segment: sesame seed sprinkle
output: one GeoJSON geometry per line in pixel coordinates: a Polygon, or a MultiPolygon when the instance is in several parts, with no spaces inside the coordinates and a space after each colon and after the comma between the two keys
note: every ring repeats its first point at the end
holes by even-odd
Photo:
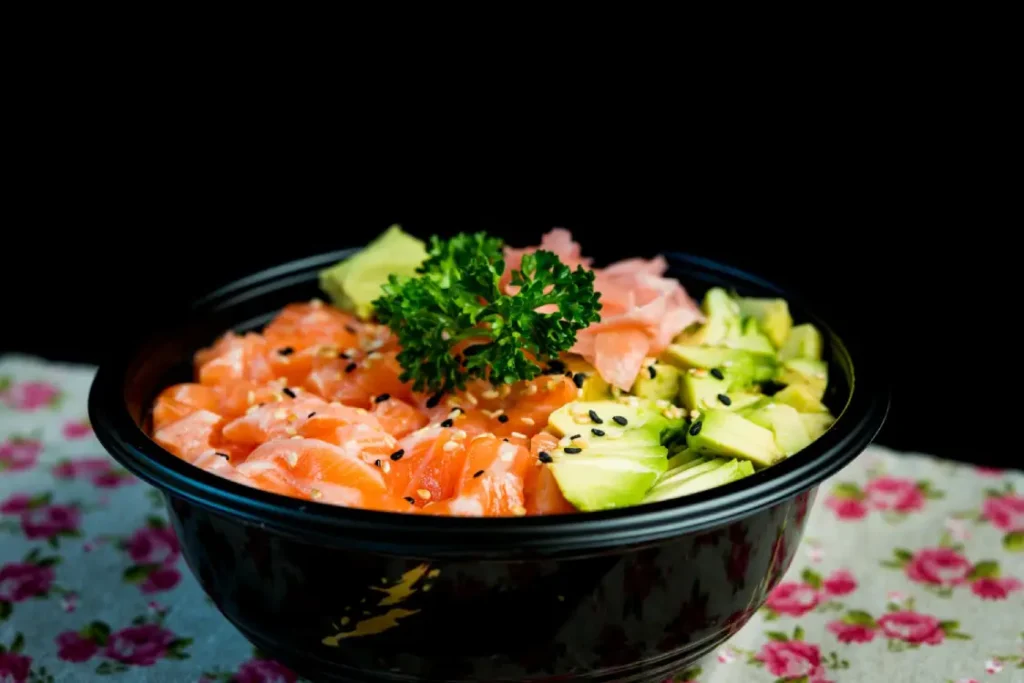
{"type": "Polygon", "coordinates": [[[294,349],[289,346],[278,349],[278,354],[282,356],[288,356],[294,353],[294,349]]]}
{"type": "Polygon", "coordinates": [[[500,423],[506,423],[509,421],[509,417],[504,414],[500,414],[497,418],[500,423]]]}
{"type": "Polygon", "coordinates": [[[381,403],[390,399],[390,394],[385,393],[379,395],[375,397],[374,402],[377,403],[381,403]]]}
{"type": "Polygon", "coordinates": [[[449,428],[453,426],[453,420],[449,418],[444,420],[439,424],[443,428],[449,428]]]}
{"type": "Polygon", "coordinates": [[[588,413],[590,419],[593,423],[598,424],[603,424],[603,419],[597,414],[595,410],[590,409],[588,413]]]}
{"type": "Polygon", "coordinates": [[[410,496],[404,498],[407,502],[411,504],[415,504],[415,499],[410,496]]]}
{"type": "Polygon", "coordinates": [[[577,388],[582,389],[584,385],[586,378],[586,374],[582,373],[576,373],[573,377],[573,381],[577,388]]]}
{"type": "Polygon", "coordinates": [[[345,368],[345,373],[350,373],[356,369],[357,365],[355,362],[350,362],[345,368]]]}
{"type": "Polygon", "coordinates": [[[577,433],[577,434],[572,435],[569,437],[570,441],[581,438],[582,434],[577,433]]]}
{"type": "Polygon", "coordinates": [[[215,456],[216,455],[226,459],[229,459],[229,455],[225,453],[221,452],[215,452],[215,456]]]}
{"type": "Polygon", "coordinates": [[[374,463],[376,467],[380,468],[382,464],[382,462],[380,459],[376,459],[374,463]]]}
{"type": "Polygon", "coordinates": [[[732,367],[734,363],[733,361],[729,360],[723,362],[723,367],[728,368],[732,367]]]}
{"type": "Polygon", "coordinates": [[[538,389],[537,384],[530,384],[523,393],[526,395],[531,396],[537,393],[538,389]]]}
{"type": "Polygon", "coordinates": [[[311,498],[315,500],[322,498],[322,493],[319,489],[313,488],[310,491],[311,498]]]}
{"type": "Polygon", "coordinates": [[[418,489],[417,494],[421,499],[425,500],[429,500],[431,497],[431,492],[426,489],[418,489]]]}
{"type": "Polygon", "coordinates": [[[535,425],[535,421],[533,418],[527,417],[523,417],[522,419],[521,417],[521,422],[526,425],[531,426],[535,425]]]}
{"type": "Polygon", "coordinates": [[[481,396],[485,399],[495,399],[499,397],[499,392],[493,389],[489,389],[481,393],[481,396]]]}
{"type": "Polygon", "coordinates": [[[290,436],[297,435],[297,430],[293,427],[289,426],[285,428],[285,433],[290,436]]]}
{"type": "Polygon", "coordinates": [[[622,416],[613,416],[612,420],[621,426],[625,426],[628,424],[628,420],[622,416]]]}
{"type": "Polygon", "coordinates": [[[702,426],[702,422],[698,420],[698,421],[694,422],[689,431],[690,436],[696,436],[700,433],[702,426]]]}
{"type": "Polygon", "coordinates": [[[724,375],[722,371],[718,368],[714,368],[710,370],[710,373],[715,379],[722,380],[724,379],[724,375]]]}
{"type": "Polygon", "coordinates": [[[256,402],[255,401],[255,395],[254,391],[250,390],[247,394],[247,402],[250,406],[251,405],[256,402]]]}
{"type": "Polygon", "coordinates": [[[459,444],[455,441],[449,441],[441,448],[446,452],[451,452],[459,448],[459,444]]]}
{"type": "Polygon", "coordinates": [[[357,331],[354,326],[350,325],[345,325],[344,329],[351,334],[357,334],[357,331]]]}
{"type": "Polygon", "coordinates": [[[717,394],[717,398],[723,405],[728,406],[732,405],[732,400],[725,394],[717,394]]]}
{"type": "Polygon", "coordinates": [[[307,419],[313,418],[316,414],[316,412],[314,411],[312,412],[311,412],[307,415],[307,419]]]}
{"type": "Polygon", "coordinates": [[[475,478],[478,478],[484,474],[484,470],[479,470],[473,474],[474,479],[475,478]]]}
{"type": "Polygon", "coordinates": [[[655,379],[657,375],[657,372],[653,364],[647,367],[649,368],[648,369],[649,376],[651,379],[655,379]]]}
{"type": "Polygon", "coordinates": [[[385,460],[383,463],[382,469],[385,473],[389,473],[391,470],[391,466],[390,461],[385,460]]]}
{"type": "Polygon", "coordinates": [[[597,428],[592,428],[591,431],[595,436],[601,437],[605,436],[606,432],[602,430],[597,428]]]}
{"type": "Polygon", "coordinates": [[[519,516],[526,516],[526,510],[522,505],[518,505],[512,509],[514,515],[519,516]]]}
{"type": "Polygon", "coordinates": [[[478,400],[475,395],[471,392],[466,391],[465,396],[467,400],[471,405],[475,406],[478,404],[478,400]]]}
{"type": "Polygon", "coordinates": [[[396,461],[400,460],[404,456],[405,452],[404,449],[399,449],[390,455],[391,460],[396,461]]]}
{"type": "Polygon", "coordinates": [[[570,447],[564,447],[564,452],[570,454],[577,454],[582,452],[582,448],[576,447],[570,447]]]}
{"type": "Polygon", "coordinates": [[[545,463],[550,463],[554,461],[551,455],[545,451],[540,451],[538,454],[538,458],[540,462],[545,463]]]}
{"type": "Polygon", "coordinates": [[[286,410],[282,408],[275,411],[273,415],[274,418],[280,420],[285,419],[288,414],[286,410]]]}
{"type": "Polygon", "coordinates": [[[524,439],[529,438],[524,434],[517,431],[512,431],[511,436],[524,439]]]}
{"type": "Polygon", "coordinates": [[[287,387],[282,388],[282,392],[291,398],[296,398],[296,393],[291,389],[287,387]]]}
{"type": "Polygon", "coordinates": [[[467,433],[461,429],[456,429],[453,433],[453,438],[456,440],[463,440],[467,437],[467,433]]]}
{"type": "Polygon", "coordinates": [[[428,399],[426,403],[426,407],[431,408],[436,407],[439,403],[442,397],[442,393],[439,392],[433,395],[428,399]]]}

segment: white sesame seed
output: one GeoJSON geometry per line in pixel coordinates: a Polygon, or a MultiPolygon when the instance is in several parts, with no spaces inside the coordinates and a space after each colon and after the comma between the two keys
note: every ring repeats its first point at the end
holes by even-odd
{"type": "Polygon", "coordinates": [[[294,435],[289,438],[293,439],[301,439],[305,438],[301,435],[294,435]]]}
{"type": "Polygon", "coordinates": [[[518,505],[511,510],[515,516],[526,516],[526,509],[522,506],[518,505]]]}
{"type": "Polygon", "coordinates": [[[552,391],[556,388],[560,381],[556,379],[552,379],[547,382],[546,387],[546,391],[552,391]]]}
{"type": "Polygon", "coordinates": [[[700,415],[700,411],[694,409],[692,410],[691,410],[689,414],[692,419],[697,419],[700,415]]]}
{"type": "Polygon", "coordinates": [[[512,431],[511,436],[524,439],[529,438],[524,434],[517,431],[512,431]]]}
{"type": "Polygon", "coordinates": [[[246,410],[246,414],[248,415],[253,413],[258,410],[259,410],[259,406],[257,405],[252,405],[246,410]]]}
{"type": "Polygon", "coordinates": [[[359,354],[359,350],[353,347],[349,348],[345,350],[345,355],[349,356],[350,358],[353,357],[357,356],[359,354]]]}
{"type": "Polygon", "coordinates": [[[728,368],[733,366],[734,362],[730,360],[729,360],[722,362],[723,367],[728,368]]]}
{"type": "Polygon", "coordinates": [[[656,405],[660,408],[666,408],[670,405],[668,401],[664,399],[659,399],[656,401],[656,405]]]}
{"type": "Polygon", "coordinates": [[[444,451],[449,452],[453,451],[459,448],[459,444],[454,441],[449,441],[444,444],[443,449],[444,451]]]}
{"type": "Polygon", "coordinates": [[[530,384],[523,393],[526,395],[531,396],[537,393],[538,389],[537,384],[530,384]]]}
{"type": "Polygon", "coordinates": [[[323,301],[318,298],[314,298],[310,300],[310,305],[314,308],[319,308],[323,306],[323,301]]]}
{"type": "Polygon", "coordinates": [[[563,447],[568,446],[571,442],[571,438],[570,440],[569,436],[563,436],[559,441],[559,445],[563,447]]]}
{"type": "Polygon", "coordinates": [[[273,417],[276,419],[285,419],[289,413],[284,409],[279,409],[274,412],[273,417]]]}
{"type": "Polygon", "coordinates": [[[535,420],[532,418],[528,417],[524,417],[522,418],[521,419],[522,423],[529,426],[533,426],[535,424],[535,420]]]}
{"type": "Polygon", "coordinates": [[[576,446],[581,448],[585,448],[589,446],[589,442],[586,438],[580,437],[581,438],[573,439],[571,443],[576,446]]]}
{"type": "Polygon", "coordinates": [[[319,489],[313,488],[310,491],[310,496],[315,500],[322,498],[322,493],[319,489]]]}
{"type": "Polygon", "coordinates": [[[388,460],[384,460],[382,464],[382,469],[385,473],[389,473],[391,469],[390,461],[388,460]]]}
{"type": "Polygon", "coordinates": [[[499,390],[500,396],[503,398],[508,396],[511,392],[511,388],[507,385],[502,385],[499,390]]]}
{"type": "Polygon", "coordinates": [[[255,395],[254,391],[250,390],[247,394],[247,401],[250,405],[254,403],[255,403],[255,395]]]}
{"type": "Polygon", "coordinates": [[[478,405],[478,400],[475,395],[471,392],[466,391],[465,396],[467,400],[468,400],[470,404],[474,406],[478,405]]]}
{"type": "Polygon", "coordinates": [[[457,440],[463,440],[467,437],[467,433],[461,429],[456,429],[453,434],[453,438],[457,440]]]}
{"type": "Polygon", "coordinates": [[[431,494],[429,490],[423,489],[418,489],[417,494],[420,498],[424,500],[428,500],[431,498],[431,494]]]}
{"type": "Polygon", "coordinates": [[[289,451],[285,453],[284,457],[289,467],[293,468],[297,465],[299,457],[297,453],[293,451],[289,451]]]}
{"type": "Polygon", "coordinates": [[[364,409],[359,407],[358,407],[354,410],[356,410],[357,414],[364,415],[365,415],[369,412],[364,409]]]}
{"type": "Polygon", "coordinates": [[[369,353],[368,358],[370,360],[375,360],[379,359],[383,357],[381,353],[377,351],[376,351],[369,353]]]}
{"type": "Polygon", "coordinates": [[[485,399],[495,399],[499,397],[499,392],[493,389],[490,389],[482,392],[481,396],[485,399]]]}

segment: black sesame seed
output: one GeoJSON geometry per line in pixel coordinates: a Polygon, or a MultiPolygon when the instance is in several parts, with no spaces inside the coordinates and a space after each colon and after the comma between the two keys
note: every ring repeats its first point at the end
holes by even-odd
{"type": "Polygon", "coordinates": [[[376,403],[380,403],[386,401],[390,399],[390,394],[386,393],[383,394],[379,395],[374,399],[375,404],[376,403]]]}
{"type": "Polygon", "coordinates": [[[718,394],[717,397],[720,402],[724,405],[727,406],[731,405],[732,401],[726,394],[718,394]]]}
{"type": "Polygon", "coordinates": [[[720,380],[724,380],[724,375],[722,371],[718,368],[714,368],[710,370],[710,374],[715,378],[720,380]]]}
{"type": "Polygon", "coordinates": [[[506,423],[509,421],[509,417],[504,414],[500,414],[497,419],[501,423],[506,423]]]}
{"type": "Polygon", "coordinates": [[[503,442],[509,442],[509,439],[507,438],[503,438],[503,442]]]}
{"type": "Polygon", "coordinates": [[[281,348],[277,351],[279,355],[284,356],[288,356],[294,353],[294,349],[290,346],[286,346],[281,348]]]}
{"type": "Polygon", "coordinates": [[[550,374],[562,374],[565,370],[565,366],[563,362],[557,359],[549,362],[548,365],[547,372],[550,374]]]}
{"type": "Polygon", "coordinates": [[[605,436],[605,432],[603,430],[596,428],[592,428],[591,431],[595,436],[601,437],[605,436]]]}
{"type": "Polygon", "coordinates": [[[567,447],[563,449],[565,453],[573,454],[577,454],[582,452],[582,448],[576,447],[567,447]]]}
{"type": "Polygon", "coordinates": [[[307,419],[314,417],[316,414],[315,410],[314,412],[312,412],[307,415],[307,419]]]}
{"type": "Polygon", "coordinates": [[[352,326],[350,325],[346,325],[344,329],[351,334],[357,334],[357,330],[352,326]]]}
{"type": "Polygon", "coordinates": [[[444,394],[438,392],[429,398],[426,403],[426,407],[431,408],[436,407],[439,403],[444,394]]]}
{"type": "Polygon", "coordinates": [[[603,424],[603,419],[597,414],[595,410],[591,409],[588,413],[590,418],[593,423],[598,424],[603,424]]]}
{"type": "Polygon", "coordinates": [[[696,436],[700,433],[702,426],[702,422],[698,420],[698,421],[694,422],[690,428],[689,433],[691,436],[696,436]]]}
{"type": "Polygon", "coordinates": [[[573,377],[573,381],[577,388],[583,388],[586,377],[585,373],[576,373],[573,377]]]}
{"type": "Polygon", "coordinates": [[[544,451],[539,451],[538,456],[540,462],[545,463],[550,463],[554,461],[551,455],[544,451]]]}
{"type": "Polygon", "coordinates": [[[374,463],[376,467],[380,468],[382,466],[382,462],[380,459],[376,459],[374,463]]]}
{"type": "Polygon", "coordinates": [[[346,366],[344,371],[347,373],[350,373],[356,369],[357,365],[355,362],[351,362],[346,366]]]}
{"type": "Polygon", "coordinates": [[[344,352],[339,352],[338,354],[338,358],[347,360],[351,358],[351,357],[348,353],[344,352]]]}
{"type": "Polygon", "coordinates": [[[263,403],[259,403],[258,402],[257,407],[261,408],[267,404],[263,403]]]}
{"type": "Polygon", "coordinates": [[[581,438],[582,435],[578,433],[571,436],[570,435],[570,440],[573,440],[581,438]]]}
{"type": "Polygon", "coordinates": [[[405,500],[411,504],[415,504],[415,499],[410,496],[409,497],[405,497],[404,500],[405,500]]]}
{"type": "Polygon", "coordinates": [[[390,455],[390,458],[394,461],[398,461],[403,457],[405,453],[404,449],[399,449],[390,455]]]}
{"type": "Polygon", "coordinates": [[[573,376],[573,375],[572,371],[567,371],[564,373],[566,377],[572,378],[573,376]]]}
{"type": "Polygon", "coordinates": [[[466,412],[460,407],[456,406],[455,405],[450,412],[452,414],[457,414],[466,412]]]}
{"type": "Polygon", "coordinates": [[[648,372],[651,379],[652,379],[656,378],[657,374],[656,370],[653,364],[652,366],[648,366],[648,372]]]}
{"type": "Polygon", "coordinates": [[[291,398],[296,398],[296,395],[294,391],[287,387],[286,387],[282,389],[282,392],[291,398]]]}
{"type": "Polygon", "coordinates": [[[484,470],[479,470],[473,474],[474,479],[475,478],[478,478],[484,474],[484,470]]]}
{"type": "Polygon", "coordinates": [[[443,428],[449,428],[453,426],[453,420],[451,419],[446,419],[439,424],[443,428]]]}
{"type": "Polygon", "coordinates": [[[216,452],[215,454],[226,459],[230,459],[230,457],[228,454],[221,452],[216,452]]]}
{"type": "Polygon", "coordinates": [[[625,426],[628,424],[628,420],[622,416],[613,416],[612,420],[621,426],[625,426]]]}

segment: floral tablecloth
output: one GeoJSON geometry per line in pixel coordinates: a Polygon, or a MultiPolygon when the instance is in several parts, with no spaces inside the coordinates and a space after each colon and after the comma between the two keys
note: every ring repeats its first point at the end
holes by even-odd
{"type": "MultiPolygon", "coordinates": [[[[873,447],[822,487],[796,560],[761,612],[724,647],[673,680],[709,683],[776,681],[1024,681],[1024,473],[992,471],[873,447]]],[[[188,681],[295,682],[294,673],[254,651],[209,602],[185,566],[157,493],[115,465],[93,436],[86,418],[86,401],[93,368],[55,364],[20,356],[0,357],[0,682],[104,680],[166,682],[188,681]]]]}

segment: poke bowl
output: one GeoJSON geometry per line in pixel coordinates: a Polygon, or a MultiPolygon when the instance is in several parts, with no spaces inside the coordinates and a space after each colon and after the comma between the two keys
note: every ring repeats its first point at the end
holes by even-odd
{"type": "Polygon", "coordinates": [[[888,387],[855,333],[793,293],[747,272],[678,252],[594,268],[565,230],[547,234],[539,250],[511,248],[482,233],[423,243],[393,228],[366,247],[332,252],[275,267],[226,285],[118,343],[97,372],[89,398],[90,420],[101,443],[120,464],[161,491],[190,570],[225,617],[260,650],[315,681],[659,681],[679,672],[739,631],[790,566],[819,484],[859,455],[879,431],[888,409],[888,387]]]}

